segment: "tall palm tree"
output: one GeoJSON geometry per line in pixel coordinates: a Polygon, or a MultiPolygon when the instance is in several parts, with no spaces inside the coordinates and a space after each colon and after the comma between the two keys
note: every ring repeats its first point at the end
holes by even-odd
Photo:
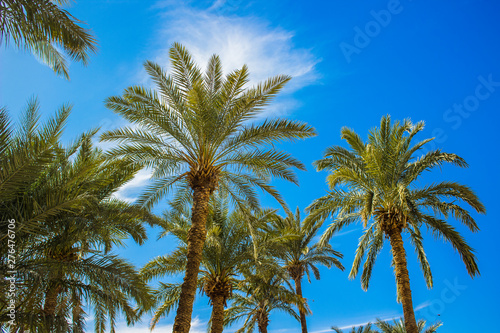
{"type": "Polygon", "coordinates": [[[210,58],[205,74],[196,66],[187,50],[179,44],[174,44],[170,50],[172,74],[168,76],[159,65],[148,61],[144,65],[157,87],[157,91],[137,86],[127,88],[122,96],[109,97],[106,106],[138,126],[114,130],[102,135],[101,140],[121,142],[120,146],[110,151],[112,156],[126,156],[138,164],[154,168],[153,177],[156,181],[145,193],[140,202],[149,207],[175,188],[178,202],[192,196],[192,225],[188,237],[187,266],[173,331],[185,333],[189,331],[199,268],[206,235],[206,221],[210,197],[215,190],[219,189],[229,194],[236,204],[257,207],[258,203],[253,185],[274,196],[280,203],[284,203],[277,191],[269,184],[270,177],[276,177],[297,183],[297,179],[291,168],[305,169],[302,163],[287,153],[275,150],[271,144],[283,141],[310,137],[315,135],[314,129],[301,122],[276,119],[257,124],[250,123],[291,78],[283,75],[271,78],[255,87],[245,89],[249,74],[246,65],[224,77],[219,57],[215,55],[210,58]]]}
{"type": "Polygon", "coordinates": [[[89,53],[96,52],[96,40],[89,30],[82,27],[82,22],[71,15],[68,11],[61,8],[62,5],[67,5],[72,1],[66,0],[1,0],[0,5],[0,45],[12,43],[18,48],[23,48],[30,51],[44,62],[56,73],[69,79],[68,66],[65,57],[68,56],[72,59],[87,64],[89,53]],[[58,48],[62,48],[65,52],[61,52],[58,48]]]}
{"type": "MultiPolygon", "coordinates": [[[[394,320],[392,324],[382,320],[378,319],[376,325],[381,331],[381,333],[405,333],[407,332],[405,328],[404,320],[402,318],[398,321],[394,320]]],[[[442,323],[438,323],[434,324],[427,328],[425,328],[426,324],[426,320],[420,319],[417,323],[418,333],[433,333],[437,332],[437,329],[442,326],[442,323]]]]}
{"type": "Polygon", "coordinates": [[[479,274],[474,251],[447,219],[452,217],[465,225],[473,232],[480,230],[473,217],[459,203],[466,203],[479,213],[485,213],[485,208],[476,195],[469,187],[453,182],[444,182],[422,186],[418,182],[424,172],[447,163],[466,168],[466,162],[459,156],[437,150],[431,151],[418,158],[415,155],[421,147],[433,139],[426,139],[411,146],[411,142],[415,135],[423,129],[425,123],[421,122],[414,125],[408,120],[392,124],[389,115],[381,119],[380,128],[371,129],[367,142],[363,142],[359,135],[347,128],[341,129],[342,137],[350,145],[349,149],[337,146],[328,148],[324,158],[315,162],[317,170],[330,170],[327,180],[331,190],[327,195],[314,201],[308,208],[310,212],[308,224],[325,218],[330,215],[335,216],[333,221],[322,236],[322,242],[327,242],[335,232],[358,221],[362,221],[365,231],[360,240],[350,274],[351,279],[357,275],[362,260],[366,256],[361,279],[363,289],[367,289],[376,258],[384,243],[384,236],[390,241],[397,284],[398,296],[402,302],[407,333],[417,333],[418,329],[414,313],[406,257],[402,235],[407,233],[412,244],[415,248],[428,288],[432,287],[432,275],[423,246],[421,229],[423,225],[437,237],[450,243],[460,255],[471,277],[479,274]]]}
{"type": "MultiPolygon", "coordinates": [[[[330,268],[334,266],[344,271],[344,268],[337,258],[342,258],[342,254],[334,249],[328,244],[320,246],[318,243],[311,244],[318,231],[320,223],[308,229],[301,220],[300,211],[297,207],[295,215],[289,212],[286,218],[276,217],[271,224],[272,232],[282,235],[290,234],[294,236],[279,243],[276,253],[277,257],[281,260],[291,279],[294,281],[296,294],[302,298],[302,279],[306,274],[310,283],[310,271],[312,271],[316,279],[320,280],[320,272],[316,265],[320,264],[330,268]]],[[[307,327],[305,310],[299,310],[302,333],[307,333],[307,327]]]]}
{"type": "MultiPolygon", "coordinates": [[[[211,198],[209,214],[207,220],[207,240],[203,250],[198,283],[198,288],[209,297],[212,308],[212,314],[210,322],[210,333],[221,333],[223,329],[224,315],[224,309],[239,281],[238,277],[241,266],[249,263],[253,257],[250,235],[247,229],[245,219],[242,213],[238,211],[229,212],[227,201],[218,196],[211,198]]],[[[159,236],[162,237],[169,234],[175,236],[180,243],[179,247],[167,256],[160,256],[148,262],[141,271],[142,276],[148,280],[171,274],[177,274],[185,270],[187,247],[187,239],[190,223],[188,210],[181,211],[173,210],[166,214],[165,221],[162,225],[165,231],[159,236]]],[[[160,287],[156,293],[158,301],[163,302],[154,314],[152,324],[153,329],[159,320],[178,304],[180,293],[180,284],[170,284],[160,283],[160,287]]]]}

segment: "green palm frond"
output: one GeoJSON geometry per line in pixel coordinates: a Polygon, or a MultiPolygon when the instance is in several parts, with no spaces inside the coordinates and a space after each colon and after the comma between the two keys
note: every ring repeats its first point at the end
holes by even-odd
{"type": "Polygon", "coordinates": [[[68,68],[66,58],[81,62],[85,65],[88,61],[89,54],[96,51],[96,40],[89,30],[82,27],[83,23],[74,17],[67,11],[61,8],[60,5],[69,3],[66,1],[23,0],[4,0],[1,7],[0,43],[5,45],[12,43],[18,48],[23,48],[31,52],[44,62],[58,74],[69,79],[68,68]]]}
{"type": "Polygon", "coordinates": [[[220,60],[217,56],[212,56],[205,76],[200,70],[184,47],[176,42],[170,50],[172,73],[168,74],[158,65],[149,61],[144,66],[156,85],[156,90],[135,86],[125,89],[123,95],[107,98],[106,106],[139,127],[119,129],[103,133],[100,140],[118,142],[119,146],[109,151],[110,156],[126,157],[134,163],[153,168],[153,176],[158,182],[157,186],[148,190],[141,202],[149,208],[161,198],[175,191],[174,181],[197,179],[199,173],[214,179],[221,191],[232,194],[235,202],[241,203],[248,200],[257,208],[256,194],[250,187],[260,188],[275,197],[282,205],[286,204],[269,184],[270,178],[279,178],[298,183],[292,168],[303,170],[304,165],[287,153],[277,151],[271,147],[277,142],[308,138],[315,135],[314,129],[302,122],[281,119],[266,121],[260,124],[246,122],[259,114],[290,78],[285,76],[276,76],[252,88],[244,88],[249,76],[246,66],[223,77],[220,60]]]}
{"type": "MultiPolygon", "coordinates": [[[[83,134],[67,148],[60,147],[58,139],[69,110],[63,109],[56,118],[43,125],[39,124],[36,103],[32,103],[17,134],[6,145],[10,153],[3,156],[1,163],[8,166],[16,158],[24,159],[34,173],[22,180],[22,187],[10,195],[1,210],[2,220],[7,216],[14,216],[20,221],[16,234],[18,238],[16,268],[22,292],[18,294],[19,324],[23,329],[68,332],[74,329],[81,331],[84,326],[83,306],[88,304],[94,313],[96,332],[104,332],[108,324],[112,332],[118,316],[123,315],[129,325],[139,320],[139,311],[135,307],[147,310],[152,304],[150,290],[131,264],[111,253],[112,249],[121,245],[130,237],[141,245],[147,238],[144,223],[152,225],[161,223],[158,218],[141,207],[123,202],[113,197],[114,192],[133,177],[138,169],[125,160],[107,160],[101,150],[92,146],[92,140],[95,130],[83,134]],[[43,142],[50,158],[42,164],[38,162],[37,144],[41,147],[43,142]],[[30,147],[36,151],[23,150],[22,147],[30,147]],[[29,232],[30,228],[36,229],[37,233],[29,232]]],[[[25,170],[15,170],[9,174],[10,169],[5,168],[4,184],[18,178],[25,170]]],[[[0,246],[2,271],[7,271],[7,246],[0,246]]],[[[0,307],[0,317],[5,315],[5,309],[0,307]]],[[[0,284],[2,291],[6,286],[6,280],[0,284]]],[[[2,222],[2,236],[5,226],[2,222]]]]}
{"type": "Polygon", "coordinates": [[[423,140],[412,145],[412,139],[425,128],[423,122],[413,123],[409,120],[391,122],[390,116],[386,116],[381,119],[380,126],[371,130],[366,141],[351,129],[342,128],[342,138],[348,143],[348,148],[336,146],[327,148],[324,158],[313,163],[317,169],[330,171],[327,180],[330,190],[327,195],[317,199],[307,208],[309,214],[305,222],[308,227],[322,224],[325,219],[332,218],[332,223],[328,225],[321,239],[325,245],[335,233],[354,223],[361,222],[365,230],[359,241],[351,271],[349,277],[353,278],[357,276],[363,262],[361,281],[364,289],[368,288],[372,270],[384,243],[384,237],[389,237],[393,232],[408,233],[410,242],[414,247],[428,287],[432,287],[432,275],[423,244],[423,238],[421,229],[425,226],[433,235],[450,243],[459,254],[466,266],[468,272],[472,277],[479,274],[474,251],[451,224],[451,219],[458,221],[474,232],[480,230],[473,214],[462,205],[467,205],[478,213],[485,213],[485,208],[475,193],[467,186],[448,181],[424,186],[420,186],[419,182],[424,172],[448,163],[460,167],[467,167],[467,163],[458,155],[443,152],[439,149],[430,151],[419,157],[418,152],[433,139],[423,140]]]}

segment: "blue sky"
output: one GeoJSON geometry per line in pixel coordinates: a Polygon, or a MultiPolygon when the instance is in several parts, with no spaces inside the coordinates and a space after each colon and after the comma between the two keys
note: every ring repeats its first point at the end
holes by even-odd
{"type": "MultiPolygon", "coordinates": [[[[471,167],[464,169],[446,167],[425,177],[422,182],[453,180],[467,184],[475,190],[486,206],[487,216],[476,216],[481,232],[474,234],[455,224],[477,252],[481,276],[471,280],[457,253],[449,246],[426,234],[425,245],[434,277],[434,289],[427,290],[412,248],[407,248],[412,291],[417,317],[433,322],[440,319],[444,324],[440,333],[490,331],[498,314],[498,254],[500,247],[498,240],[500,211],[496,202],[496,189],[500,184],[498,174],[500,161],[497,135],[500,109],[500,20],[500,3],[493,1],[433,1],[429,0],[373,1],[249,1],[237,0],[195,1],[102,1],[80,0],[69,9],[73,15],[89,24],[99,41],[99,50],[86,68],[74,62],[70,68],[71,82],[57,77],[31,55],[9,48],[0,50],[0,102],[16,118],[30,96],[38,96],[43,114],[50,115],[64,102],[75,105],[63,139],[70,141],[79,133],[98,126],[108,130],[124,125],[124,121],[104,107],[103,100],[133,84],[149,84],[141,63],[150,59],[168,67],[168,48],[175,40],[185,45],[202,66],[213,52],[220,55],[226,71],[248,64],[253,83],[276,74],[288,74],[295,77],[265,113],[270,117],[279,116],[306,121],[317,129],[319,137],[282,146],[306,164],[308,172],[299,172],[300,188],[281,182],[274,182],[291,207],[305,208],[314,199],[326,193],[325,173],[315,171],[310,163],[322,157],[325,147],[341,144],[340,130],[342,126],[351,127],[364,137],[388,113],[395,119],[425,120],[426,128],[419,138],[436,137],[435,147],[463,156],[471,167]]],[[[347,271],[321,269],[322,279],[302,286],[314,314],[308,320],[310,332],[330,332],[330,325],[344,327],[402,315],[402,308],[395,300],[395,278],[390,265],[389,245],[385,245],[375,267],[369,291],[362,291],[359,279],[349,281],[347,277],[362,226],[357,225],[334,237],[331,244],[343,253],[347,271]]],[[[176,245],[169,239],[156,241],[157,230],[151,230],[150,241],[142,248],[132,244],[118,252],[139,266],[155,256],[166,253],[176,245]]],[[[210,313],[208,298],[199,296],[195,304],[193,332],[204,332],[210,313]]],[[[299,324],[287,316],[276,314],[271,317],[270,332],[299,332],[299,324]]],[[[118,193],[121,198],[134,199],[147,182],[148,173],[144,172],[118,193]]],[[[146,319],[134,328],[120,328],[119,332],[148,332],[146,319]]],[[[174,319],[170,316],[163,320],[156,331],[168,332],[174,319]]],[[[263,198],[263,205],[278,207],[270,198],[263,198]]],[[[155,210],[161,213],[162,204],[155,210]]]]}

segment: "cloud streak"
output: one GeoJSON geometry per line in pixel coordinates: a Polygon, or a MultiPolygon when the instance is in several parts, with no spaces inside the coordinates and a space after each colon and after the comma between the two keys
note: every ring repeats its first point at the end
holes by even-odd
{"type": "MultiPolygon", "coordinates": [[[[157,38],[163,46],[155,51],[154,60],[167,69],[169,65],[168,49],[173,42],[180,42],[189,50],[197,64],[204,67],[212,54],[219,54],[226,74],[241,67],[245,64],[249,67],[250,77],[250,86],[275,75],[284,74],[292,76],[292,80],[286,87],[280,97],[262,116],[280,116],[288,114],[292,110],[298,107],[299,103],[290,96],[294,92],[303,87],[314,83],[319,77],[315,67],[320,60],[314,56],[311,50],[296,48],[293,42],[294,32],[272,27],[261,18],[236,16],[222,14],[221,6],[227,6],[224,1],[215,1],[211,8],[205,10],[193,9],[180,4],[176,7],[168,6],[164,11],[164,24],[161,28],[157,38]]],[[[147,82],[147,74],[142,72],[142,82],[147,82]]]]}
{"type": "Polygon", "coordinates": [[[148,169],[142,169],[128,182],[121,187],[120,187],[118,191],[113,194],[114,197],[121,200],[131,203],[137,200],[139,191],[149,182],[150,178],[151,180],[152,171],[148,169]]]}

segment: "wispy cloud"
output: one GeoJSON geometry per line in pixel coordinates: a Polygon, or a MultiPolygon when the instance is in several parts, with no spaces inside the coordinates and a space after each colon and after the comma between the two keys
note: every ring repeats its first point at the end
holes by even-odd
{"type": "Polygon", "coordinates": [[[426,301],[420,304],[415,307],[414,311],[418,311],[425,308],[430,306],[433,303],[430,301],[426,301]]]}
{"type": "Polygon", "coordinates": [[[116,192],[113,195],[115,198],[132,203],[137,200],[139,192],[149,181],[151,179],[152,171],[148,169],[141,169],[136,175],[136,176],[124,185],[116,192]]]}
{"type": "MultiPolygon", "coordinates": [[[[169,63],[168,48],[174,42],[180,42],[189,50],[197,64],[204,67],[212,54],[219,54],[226,73],[240,68],[245,64],[249,67],[250,77],[250,85],[260,82],[274,75],[283,74],[291,75],[293,79],[284,90],[282,96],[268,110],[265,116],[274,116],[287,114],[300,104],[289,95],[297,90],[316,81],[319,76],[315,68],[319,60],[309,49],[303,49],[295,47],[293,42],[294,32],[270,26],[264,19],[223,14],[221,7],[226,6],[225,1],[218,0],[214,2],[210,8],[202,10],[180,5],[175,6],[171,4],[164,9],[164,25],[160,30],[158,37],[162,45],[153,56],[155,61],[167,68],[169,63]]],[[[142,81],[147,82],[147,76],[143,71],[142,81]]]]}
{"type": "Polygon", "coordinates": [[[334,234],[334,237],[338,237],[346,235],[351,233],[354,232],[361,230],[361,228],[354,228],[356,229],[352,229],[347,231],[334,234]]]}

